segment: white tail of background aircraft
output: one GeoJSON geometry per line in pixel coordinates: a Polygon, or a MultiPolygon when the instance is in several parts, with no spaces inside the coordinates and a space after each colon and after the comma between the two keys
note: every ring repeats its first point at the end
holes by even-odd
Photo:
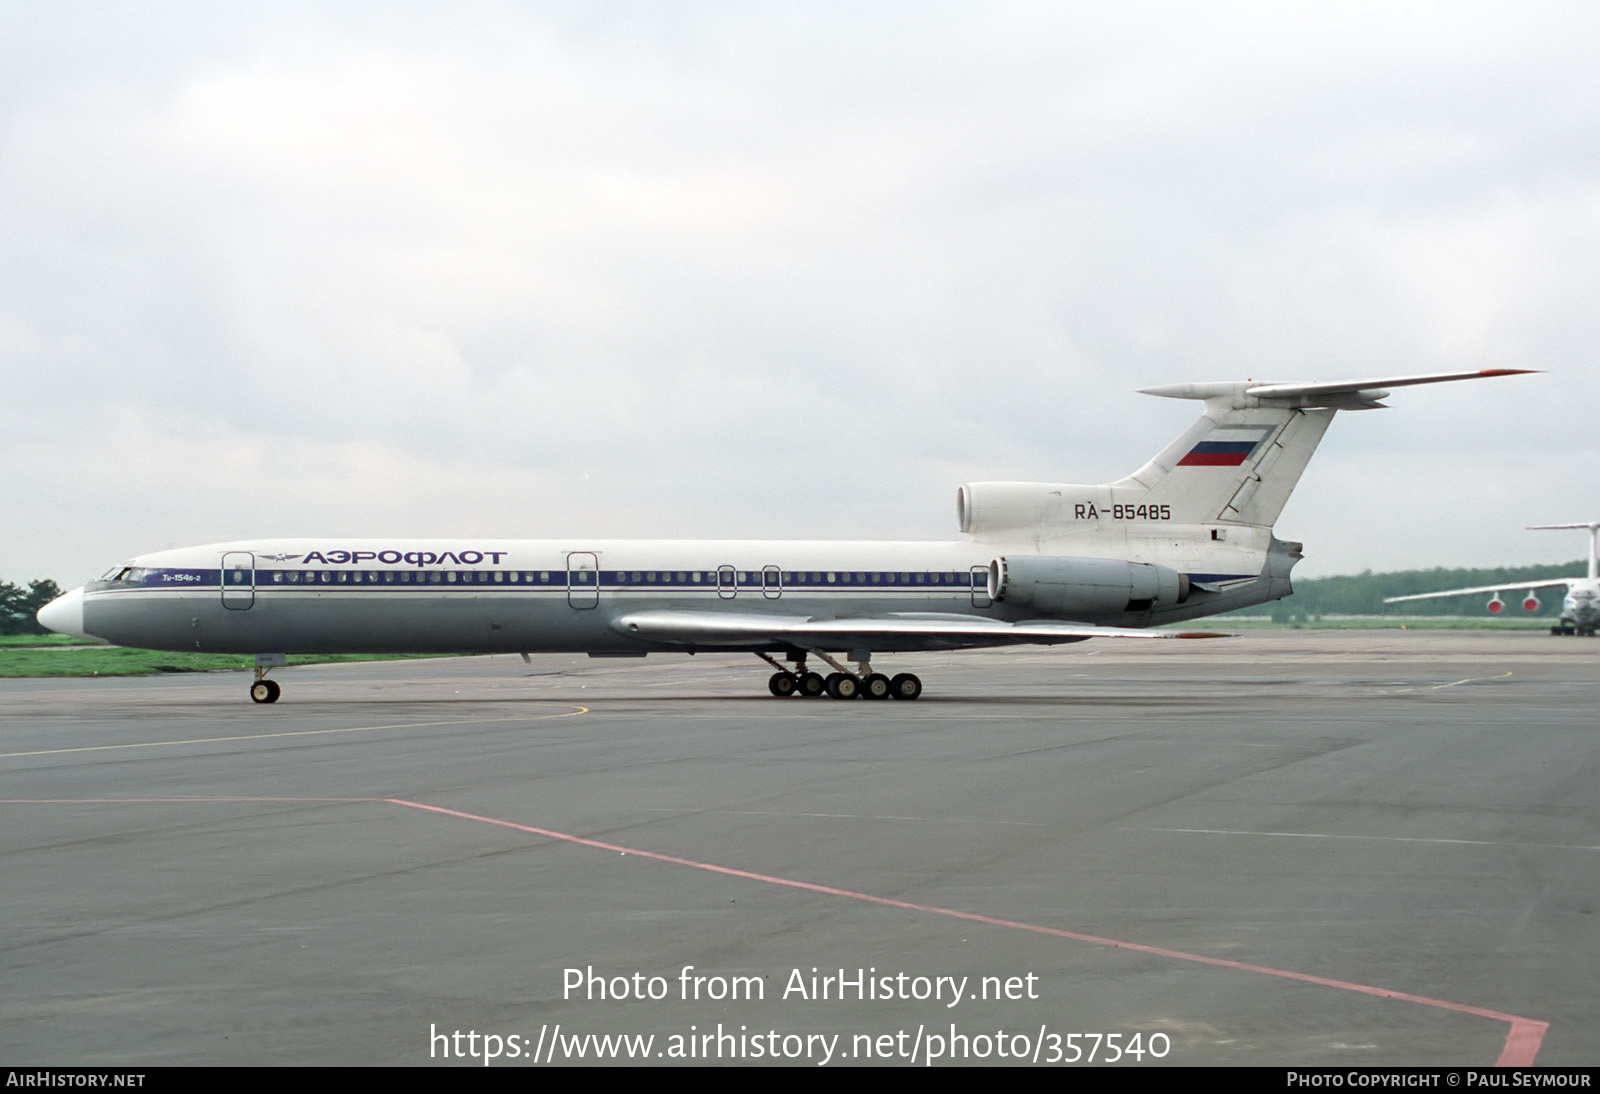
{"type": "Polygon", "coordinates": [[[1326,383],[1203,382],[1146,389],[1149,395],[1204,401],[1202,418],[1131,476],[1107,484],[973,483],[959,488],[960,540],[945,542],[546,540],[267,540],[217,544],[139,556],[40,611],[45,627],[133,646],[256,654],[255,701],[275,702],[280,688],[265,675],[291,652],[583,652],[595,656],[643,656],[651,652],[747,651],[772,664],[771,694],[915,699],[923,686],[910,672],[890,678],[871,670],[875,653],[1073,642],[1095,637],[1167,639],[1209,635],[1146,629],[1286,597],[1301,545],[1277,540],[1271,528],[1336,411],[1380,407],[1392,388],[1526,372],[1501,369],[1326,383]],[[835,670],[827,679],[805,667],[813,654],[835,670]]]}

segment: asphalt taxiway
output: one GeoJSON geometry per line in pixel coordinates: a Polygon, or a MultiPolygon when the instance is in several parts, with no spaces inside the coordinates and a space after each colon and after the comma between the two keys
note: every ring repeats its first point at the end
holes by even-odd
{"type": "Polygon", "coordinates": [[[889,657],[878,669],[919,672],[927,691],[917,703],[771,698],[754,657],[472,658],[287,669],[275,707],[249,703],[246,674],[175,675],[137,680],[0,680],[0,1061],[16,1065],[471,1063],[523,1068],[611,1053],[645,1062],[1058,1062],[1123,1053],[1120,1064],[1476,1065],[1597,1063],[1600,958],[1600,641],[1522,633],[1270,631],[1213,642],[1093,642],[1070,648],[889,657]]]}

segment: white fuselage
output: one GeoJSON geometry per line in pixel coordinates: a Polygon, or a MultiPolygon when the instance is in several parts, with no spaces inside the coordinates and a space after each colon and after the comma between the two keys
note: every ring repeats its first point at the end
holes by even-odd
{"type": "MultiPolygon", "coordinates": [[[[1193,577],[1197,588],[1181,605],[1130,603],[1126,594],[1096,612],[1051,610],[994,597],[990,579],[1005,551],[976,539],[945,542],[562,540],[261,540],[165,551],[137,557],[83,588],[71,629],[129,647],[246,653],[567,651],[625,655],[686,646],[627,633],[615,625],[623,614],[654,610],[811,619],[866,619],[941,616],[1007,621],[1053,619],[1135,628],[1225,610],[1288,593],[1287,562],[1280,578],[1267,578],[1267,545],[1236,534],[1225,555],[1216,553],[1209,567],[1194,545],[1166,563],[1193,577]]],[[[923,649],[1005,644],[1004,640],[918,634],[873,639],[875,650],[923,649]]],[[[785,649],[784,641],[749,642],[691,643],[697,649],[785,649]]]]}
{"type": "Polygon", "coordinates": [[[1600,625],[1600,580],[1591,578],[1571,582],[1563,598],[1562,619],[1582,628],[1593,628],[1600,625]]]}

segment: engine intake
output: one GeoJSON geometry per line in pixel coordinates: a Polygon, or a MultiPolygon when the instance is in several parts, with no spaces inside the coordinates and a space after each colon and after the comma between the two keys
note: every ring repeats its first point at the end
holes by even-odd
{"type": "Polygon", "coordinates": [[[1034,607],[1042,611],[1087,616],[1144,611],[1183,603],[1190,597],[1191,587],[1188,576],[1163,566],[1121,560],[1051,556],[1004,556],[993,559],[989,568],[988,594],[993,601],[1034,607]]]}

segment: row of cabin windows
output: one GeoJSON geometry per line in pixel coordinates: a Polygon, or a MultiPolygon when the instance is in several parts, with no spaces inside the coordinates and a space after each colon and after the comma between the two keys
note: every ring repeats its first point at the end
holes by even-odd
{"type": "MultiPolygon", "coordinates": [[[[318,571],[272,571],[272,582],[277,583],[305,583],[434,584],[449,583],[478,584],[504,583],[551,584],[552,571],[378,571],[322,570],[318,571]]],[[[565,571],[559,571],[555,574],[556,584],[562,584],[565,571]]]]}

